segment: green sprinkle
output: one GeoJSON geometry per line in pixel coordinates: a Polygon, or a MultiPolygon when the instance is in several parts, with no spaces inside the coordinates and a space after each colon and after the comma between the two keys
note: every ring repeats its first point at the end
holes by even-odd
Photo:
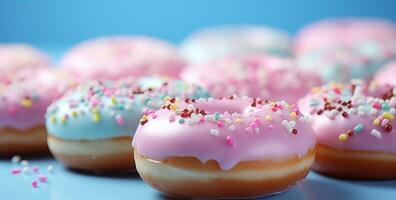
{"type": "Polygon", "coordinates": [[[390,108],[389,104],[384,102],[382,105],[382,109],[388,111],[386,110],[390,110],[390,108]]]}
{"type": "Polygon", "coordinates": [[[181,118],[181,119],[178,120],[179,124],[181,124],[185,123],[185,120],[181,118]]]}
{"type": "Polygon", "coordinates": [[[360,133],[364,128],[363,124],[358,124],[358,125],[353,128],[355,129],[353,129],[355,133],[360,133]]]}
{"type": "Polygon", "coordinates": [[[216,121],[220,119],[220,114],[217,112],[214,113],[214,118],[216,121]]]}

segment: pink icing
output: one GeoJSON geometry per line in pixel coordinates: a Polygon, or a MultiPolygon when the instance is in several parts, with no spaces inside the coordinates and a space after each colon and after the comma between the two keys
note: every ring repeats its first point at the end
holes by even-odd
{"type": "Polygon", "coordinates": [[[61,61],[61,66],[74,72],[79,75],[84,79],[97,79],[101,78],[112,79],[118,79],[124,77],[135,76],[158,75],[164,75],[172,77],[177,77],[180,71],[185,65],[184,61],[178,54],[176,48],[167,42],[152,38],[145,37],[123,36],[107,37],[86,41],[73,48],[65,55],[61,61]]]}
{"type": "Polygon", "coordinates": [[[393,61],[385,66],[379,71],[378,71],[373,80],[373,84],[375,84],[375,87],[383,88],[388,89],[392,88],[396,86],[396,61],[393,61]]]}
{"type": "Polygon", "coordinates": [[[23,44],[0,44],[0,76],[4,76],[7,74],[12,74],[21,69],[26,68],[39,68],[48,67],[51,61],[47,55],[39,50],[27,45],[23,44]]]}
{"type": "Polygon", "coordinates": [[[396,124],[394,118],[396,103],[396,99],[394,95],[387,100],[366,96],[360,86],[355,86],[358,89],[352,90],[350,85],[331,84],[316,89],[305,97],[299,101],[299,107],[304,114],[311,115],[311,122],[317,136],[318,143],[327,145],[337,149],[364,151],[376,151],[396,153],[396,133],[395,128],[396,124]],[[346,140],[340,138],[343,134],[348,135],[346,140]],[[324,97],[328,103],[328,108],[325,109],[325,104],[324,97]],[[346,103],[350,100],[350,104],[346,103]]]}
{"type": "Polygon", "coordinates": [[[38,125],[44,124],[44,116],[47,106],[55,99],[60,97],[66,89],[74,83],[69,74],[64,72],[47,69],[39,69],[35,70],[28,70],[20,71],[14,75],[0,80],[0,128],[13,128],[23,130],[31,128],[38,125]]]}
{"type": "Polygon", "coordinates": [[[291,103],[295,103],[301,97],[307,93],[311,87],[322,84],[319,77],[316,73],[306,72],[299,69],[291,59],[264,55],[254,55],[242,57],[230,57],[223,59],[202,64],[195,64],[185,69],[181,74],[182,78],[186,81],[201,85],[210,91],[212,95],[219,97],[223,96],[227,96],[235,94],[241,96],[245,95],[253,97],[259,97],[271,100],[284,100],[291,103]]]}
{"type": "Polygon", "coordinates": [[[233,96],[233,99],[213,100],[199,100],[187,103],[183,102],[173,104],[169,102],[155,113],[155,119],[149,115],[143,117],[134,137],[133,144],[136,151],[140,154],[154,160],[163,160],[169,157],[195,157],[204,163],[209,160],[216,160],[223,170],[229,170],[242,161],[269,160],[281,160],[296,156],[302,157],[315,146],[315,136],[311,127],[304,116],[302,116],[295,105],[290,105],[284,102],[268,103],[258,99],[238,98],[233,96]],[[172,112],[172,105],[177,105],[177,109],[172,112]],[[186,116],[186,112],[191,114],[186,116]]]}
{"type": "Polygon", "coordinates": [[[396,41],[396,26],[389,22],[377,19],[358,19],[348,18],[346,19],[333,19],[321,21],[312,24],[302,29],[296,38],[295,43],[295,53],[298,55],[308,52],[317,50],[326,49],[339,46],[352,46],[366,42],[374,42],[383,45],[393,45],[396,41]]]}

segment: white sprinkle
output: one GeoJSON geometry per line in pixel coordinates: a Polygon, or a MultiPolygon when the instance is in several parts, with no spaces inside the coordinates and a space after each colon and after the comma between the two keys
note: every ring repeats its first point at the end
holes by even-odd
{"type": "Polygon", "coordinates": [[[21,163],[22,166],[28,166],[29,165],[29,161],[25,160],[22,160],[21,163]]]}
{"type": "Polygon", "coordinates": [[[287,120],[283,120],[282,123],[282,124],[285,128],[287,131],[287,132],[291,133],[292,132],[292,128],[288,121],[287,120]]]}
{"type": "Polygon", "coordinates": [[[260,133],[260,129],[258,128],[259,127],[255,128],[255,131],[257,134],[260,133]]]}
{"type": "Polygon", "coordinates": [[[396,113],[396,109],[394,108],[392,108],[388,111],[392,114],[395,114],[396,113]]]}
{"type": "Polygon", "coordinates": [[[27,166],[26,166],[22,168],[22,172],[26,174],[28,174],[30,172],[30,168],[27,166]]]}
{"type": "Polygon", "coordinates": [[[215,129],[210,129],[210,134],[216,136],[220,135],[219,134],[219,131],[215,129]]]}
{"type": "Polygon", "coordinates": [[[235,131],[236,128],[235,125],[230,125],[228,129],[231,131],[235,131]]]}
{"type": "Polygon", "coordinates": [[[15,164],[17,164],[21,161],[21,157],[18,155],[16,155],[12,157],[11,162],[15,164]]]}
{"type": "Polygon", "coordinates": [[[52,165],[48,165],[47,167],[47,171],[51,173],[52,173],[54,169],[52,165]]]}
{"type": "Polygon", "coordinates": [[[377,131],[379,130],[373,129],[372,130],[370,133],[370,135],[371,135],[377,138],[381,138],[381,132],[377,131]]]}

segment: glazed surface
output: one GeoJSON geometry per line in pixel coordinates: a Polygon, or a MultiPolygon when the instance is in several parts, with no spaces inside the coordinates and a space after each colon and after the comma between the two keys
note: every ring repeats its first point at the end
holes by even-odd
{"type": "Polygon", "coordinates": [[[313,131],[306,118],[300,114],[296,106],[284,102],[268,103],[258,99],[230,97],[222,100],[210,100],[184,101],[171,100],[159,110],[152,114],[143,117],[134,137],[133,144],[135,150],[140,154],[150,159],[161,161],[169,157],[195,157],[203,163],[213,159],[218,162],[221,169],[229,170],[242,161],[269,160],[281,160],[296,156],[302,157],[315,146],[315,137],[313,131]]]}
{"type": "Polygon", "coordinates": [[[396,105],[396,99],[393,93],[385,99],[372,97],[365,94],[366,92],[359,83],[343,84],[332,83],[318,88],[314,88],[312,92],[302,99],[299,103],[299,107],[304,114],[310,115],[313,128],[317,136],[317,140],[319,144],[324,144],[336,149],[363,151],[374,151],[396,153],[396,132],[394,128],[396,125],[394,118],[396,105]]]}

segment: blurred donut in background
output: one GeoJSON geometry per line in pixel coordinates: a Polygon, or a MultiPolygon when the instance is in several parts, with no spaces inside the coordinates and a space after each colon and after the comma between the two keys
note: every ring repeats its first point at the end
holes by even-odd
{"type": "Polygon", "coordinates": [[[9,156],[17,154],[22,155],[33,155],[49,153],[46,140],[47,136],[47,132],[44,123],[44,116],[47,108],[53,100],[61,97],[69,88],[74,87],[76,83],[71,74],[63,71],[51,69],[25,69],[17,72],[13,75],[8,75],[0,81],[0,156],[9,156]]]}
{"type": "Polygon", "coordinates": [[[113,36],[109,37],[103,37],[85,41],[74,47],[65,54],[60,63],[61,67],[71,71],[80,76],[84,80],[101,79],[99,78],[112,79],[117,79],[125,77],[131,77],[155,75],[162,75],[172,77],[177,77],[182,68],[184,67],[185,63],[178,53],[177,49],[170,44],[162,40],[143,36],[113,36]]]}
{"type": "Polygon", "coordinates": [[[370,79],[375,72],[386,63],[395,58],[396,58],[396,26],[389,22],[377,19],[362,19],[346,18],[344,19],[332,19],[320,21],[307,26],[300,31],[295,40],[294,51],[296,57],[301,67],[307,70],[317,71],[321,76],[324,81],[332,81],[332,80],[345,82],[350,79],[359,78],[370,79]]]}
{"type": "Polygon", "coordinates": [[[200,62],[204,62],[229,56],[238,56],[251,54],[264,53],[286,56],[290,55],[291,49],[291,40],[288,34],[282,31],[267,27],[262,26],[242,25],[229,25],[227,26],[213,27],[200,30],[187,37],[182,43],[180,48],[182,54],[186,59],[188,61],[193,63],[200,62]]]}
{"type": "Polygon", "coordinates": [[[13,74],[18,71],[22,69],[28,69],[26,68],[32,69],[48,67],[51,63],[49,56],[43,52],[29,45],[25,44],[0,44],[0,77],[5,76],[8,74],[13,74]]]}
{"type": "Polygon", "coordinates": [[[193,64],[185,69],[180,75],[185,81],[194,83],[200,85],[209,90],[212,95],[216,97],[224,97],[236,94],[242,96],[258,97],[274,101],[279,100],[284,100],[291,103],[295,103],[299,98],[303,96],[309,91],[311,87],[321,85],[320,77],[313,73],[300,71],[295,62],[291,59],[273,56],[263,55],[252,55],[240,57],[230,57],[200,64],[193,64]]]}
{"type": "Polygon", "coordinates": [[[384,99],[388,99],[392,98],[392,94],[396,94],[396,61],[392,61],[377,72],[370,84],[370,91],[374,96],[383,98],[384,99]]]}

